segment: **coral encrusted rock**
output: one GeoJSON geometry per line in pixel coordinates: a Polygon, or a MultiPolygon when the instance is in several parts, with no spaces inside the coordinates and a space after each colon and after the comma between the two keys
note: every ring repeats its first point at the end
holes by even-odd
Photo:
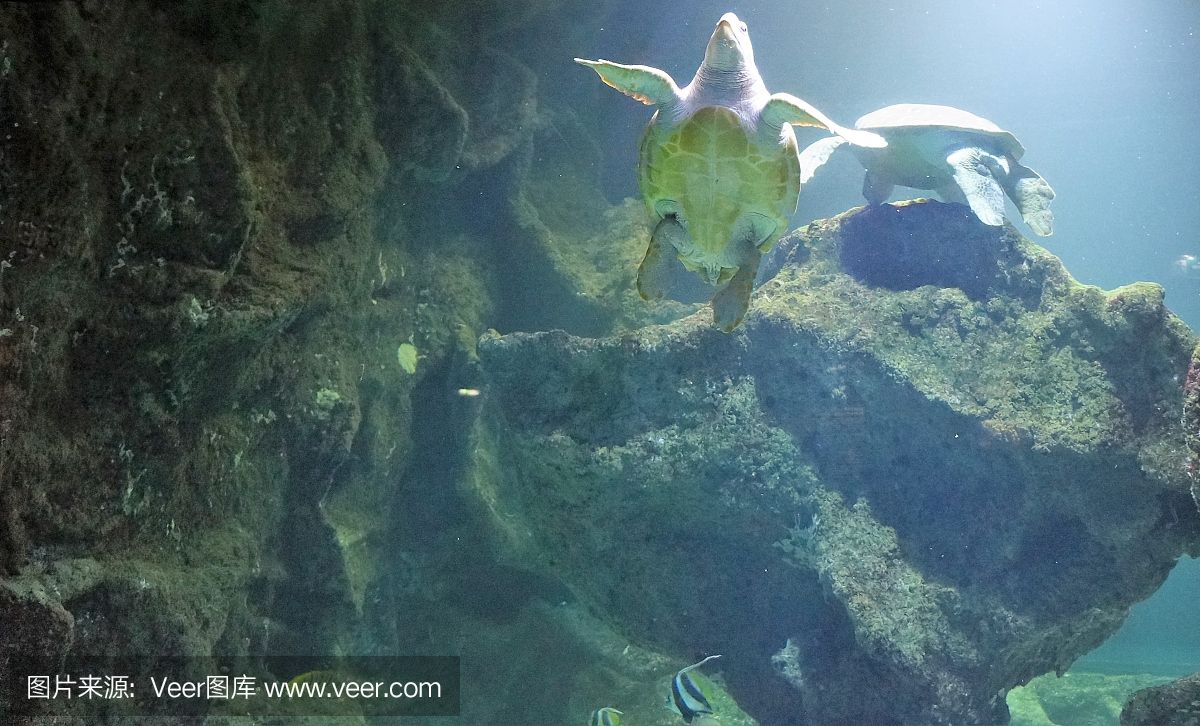
{"type": "Polygon", "coordinates": [[[503,528],[569,585],[580,601],[638,643],[688,659],[723,653],[714,666],[741,707],[764,724],[992,724],[1006,720],[1005,692],[1043,672],[1062,671],[1117,628],[1130,605],[1154,592],[1181,553],[1200,551],[1200,521],[1190,495],[1182,417],[1185,379],[1196,337],[1164,307],[1161,287],[1139,283],[1108,292],[1074,282],[1055,257],[1006,228],[983,227],[964,207],[927,201],[854,211],[786,237],[763,267],[770,279],[758,288],[747,323],[731,336],[711,329],[708,312],[612,338],[584,339],[558,332],[485,336],[478,349],[490,383],[483,415],[504,440],[495,494],[504,500],[503,528]]]}

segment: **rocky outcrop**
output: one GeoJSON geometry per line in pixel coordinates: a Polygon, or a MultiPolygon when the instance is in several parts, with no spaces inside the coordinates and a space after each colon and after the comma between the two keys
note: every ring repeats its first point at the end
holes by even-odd
{"type": "MultiPolygon", "coordinates": [[[[363,609],[392,573],[381,554],[394,525],[387,503],[411,487],[414,413],[426,414],[427,393],[463,375],[492,302],[477,234],[451,229],[432,247],[415,243],[412,229],[427,225],[422,210],[381,203],[385,190],[428,188],[429,180],[397,159],[421,159],[420,145],[453,146],[454,141],[392,137],[376,126],[376,74],[387,76],[410,110],[432,107],[427,60],[405,58],[416,81],[407,86],[395,80],[394,45],[363,3],[328,3],[300,9],[281,3],[232,1],[173,5],[81,3],[15,6],[0,12],[0,120],[6,130],[0,162],[0,492],[0,658],[21,653],[54,657],[99,652],[223,655],[361,650],[363,609]],[[412,342],[422,356],[415,374],[397,364],[397,348],[412,342]]],[[[515,128],[496,116],[491,131],[461,144],[477,166],[498,161],[515,128]]]]}
{"type": "MultiPolygon", "coordinates": [[[[464,723],[581,723],[595,706],[617,704],[642,726],[678,722],[660,706],[668,676],[709,649],[723,651],[724,684],[765,723],[795,723],[797,714],[984,719],[1003,710],[984,696],[1068,660],[1108,631],[1128,602],[1151,591],[1172,557],[1194,541],[1195,517],[1179,483],[1180,350],[1191,343],[1151,285],[1104,293],[1074,285],[1051,257],[1010,235],[982,229],[951,207],[923,205],[820,224],[783,246],[744,335],[720,336],[690,306],[640,301],[632,281],[650,232],[641,202],[604,199],[599,121],[580,112],[582,99],[609,92],[568,61],[595,3],[287,3],[277,0],[100,3],[7,4],[0,13],[0,613],[0,720],[15,720],[6,669],[16,656],[55,659],[89,653],[212,655],[253,668],[260,654],[454,653],[463,655],[464,723]],[[511,330],[565,329],[590,341],[560,333],[477,340],[491,326],[511,330]]],[[[57,703],[30,717],[75,725],[116,719],[57,703]]],[[[726,726],[754,723],[722,690],[716,699],[726,726]]]]}
{"type": "Polygon", "coordinates": [[[511,316],[517,329],[566,329],[580,335],[594,336],[675,320],[695,310],[706,297],[687,304],[668,300],[649,302],[640,298],[636,288],[636,274],[652,233],[650,218],[641,200],[629,199],[615,206],[606,201],[595,177],[603,155],[573,111],[556,112],[516,162],[509,201],[512,212],[515,258],[508,263],[521,268],[504,297],[520,309],[511,316]]]}
{"type": "MultiPolygon", "coordinates": [[[[631,644],[575,606],[558,610],[565,591],[555,581],[500,562],[474,491],[461,486],[477,402],[455,391],[481,385],[474,344],[487,325],[539,327],[553,320],[622,319],[595,298],[612,293],[630,272],[604,258],[617,241],[641,239],[641,210],[589,197],[587,235],[566,239],[568,199],[537,192],[555,173],[530,147],[536,134],[556,139],[543,106],[545,91],[513,38],[521,32],[566,45],[567,36],[529,22],[561,4],[319,3],[301,8],[273,0],[108,4],[85,2],[14,5],[0,12],[0,454],[0,718],[16,719],[8,693],[11,657],[59,658],[94,652],[208,655],[246,660],[263,654],[462,653],[482,695],[463,704],[472,723],[581,719],[613,690],[657,701],[663,676],[681,665],[631,644]],[[418,351],[415,372],[398,363],[401,343],[418,351]],[[546,646],[514,653],[513,642],[537,639],[546,646]],[[506,583],[485,598],[477,586],[484,580],[506,583]]],[[[45,715],[63,723],[93,723],[107,716],[57,704],[45,715]]],[[[583,136],[571,128],[552,159],[570,159],[583,136]]],[[[572,29],[576,9],[541,22],[572,29]]]]}
{"type": "Polygon", "coordinates": [[[1188,372],[1185,384],[1184,424],[1185,434],[1191,454],[1188,466],[1188,473],[1192,480],[1192,491],[1197,507],[1200,508],[1200,346],[1198,346],[1192,357],[1191,367],[1188,372]]]}
{"type": "Polygon", "coordinates": [[[1056,259],[1010,230],[981,226],[963,208],[933,202],[861,210],[809,228],[781,242],[743,330],[729,337],[708,327],[708,312],[618,337],[590,340],[559,333],[486,337],[479,351],[490,381],[488,410],[506,452],[494,492],[510,529],[525,532],[523,547],[564,580],[579,599],[636,639],[688,658],[719,651],[721,671],[739,703],[763,723],[996,723],[1005,719],[1004,692],[1042,672],[1064,669],[1117,628],[1129,606],[1157,588],[1181,552],[1197,552],[1200,521],[1188,490],[1180,385],[1196,340],[1162,305],[1162,289],[1145,283],[1107,292],[1075,283],[1056,259]]]}
{"type": "MultiPolygon", "coordinates": [[[[1200,674],[1195,674],[1169,684],[1145,689],[1137,693],[1129,700],[1121,714],[1122,726],[1197,726],[1200,722],[1200,674]]],[[[1200,346],[1196,347],[1185,382],[1185,396],[1183,424],[1190,455],[1187,471],[1191,480],[1192,494],[1195,504],[1200,508],[1200,346]]]]}
{"type": "Polygon", "coordinates": [[[1145,689],[1134,694],[1120,714],[1121,726],[1200,726],[1200,673],[1168,684],[1145,689]]]}
{"type": "Polygon", "coordinates": [[[1115,724],[1119,722],[1122,705],[1129,696],[1140,689],[1161,685],[1171,679],[1147,674],[1127,675],[1109,675],[1073,669],[1062,677],[1052,673],[1037,677],[1027,685],[1013,689],[1007,696],[1012,726],[1065,726],[1073,724],[1115,724]]]}

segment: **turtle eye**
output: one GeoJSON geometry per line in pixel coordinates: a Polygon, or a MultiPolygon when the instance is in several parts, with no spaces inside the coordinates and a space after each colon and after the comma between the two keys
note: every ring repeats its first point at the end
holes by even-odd
{"type": "Polygon", "coordinates": [[[742,22],[741,24],[740,22],[740,30],[744,33],[748,32],[748,27],[746,23],[742,22]]]}

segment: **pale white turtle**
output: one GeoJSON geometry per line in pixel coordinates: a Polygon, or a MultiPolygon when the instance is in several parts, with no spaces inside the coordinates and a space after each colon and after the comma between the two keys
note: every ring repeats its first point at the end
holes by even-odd
{"type": "Polygon", "coordinates": [[[679,263],[718,289],[712,299],[714,325],[729,333],[745,316],[761,254],[771,248],[787,228],[796,207],[800,185],[799,158],[792,125],[823,127],[864,147],[886,145],[878,135],[840,127],[804,101],[788,94],[769,94],[755,64],[747,27],[733,12],[721,17],[707,46],[704,59],[689,85],[681,89],[667,73],[651,67],[574,59],[596,71],[605,83],[656,109],[640,145],[639,182],[643,197],[656,224],[645,258],[639,267],[637,285],[643,299],[662,298],[679,263]]]}
{"type": "Polygon", "coordinates": [[[813,143],[801,153],[802,182],[806,182],[840,145],[847,142],[866,171],[862,194],[872,204],[881,204],[889,198],[895,185],[936,191],[945,201],[967,204],[984,224],[998,226],[1004,223],[1004,194],[1013,200],[1024,220],[1037,235],[1048,236],[1053,232],[1053,218],[1049,205],[1055,195],[1049,184],[1031,169],[1019,163],[1025,149],[1014,136],[988,120],[954,107],[920,104],[898,104],[879,109],[860,118],[855,125],[857,129],[873,131],[887,140],[886,149],[870,148],[856,144],[852,138],[833,137],[813,143]]]}

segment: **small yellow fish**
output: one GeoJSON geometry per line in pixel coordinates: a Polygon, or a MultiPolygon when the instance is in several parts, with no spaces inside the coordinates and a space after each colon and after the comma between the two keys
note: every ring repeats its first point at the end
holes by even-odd
{"type": "Polygon", "coordinates": [[[475,388],[457,388],[457,395],[465,397],[476,397],[480,395],[481,391],[475,388]]]}

